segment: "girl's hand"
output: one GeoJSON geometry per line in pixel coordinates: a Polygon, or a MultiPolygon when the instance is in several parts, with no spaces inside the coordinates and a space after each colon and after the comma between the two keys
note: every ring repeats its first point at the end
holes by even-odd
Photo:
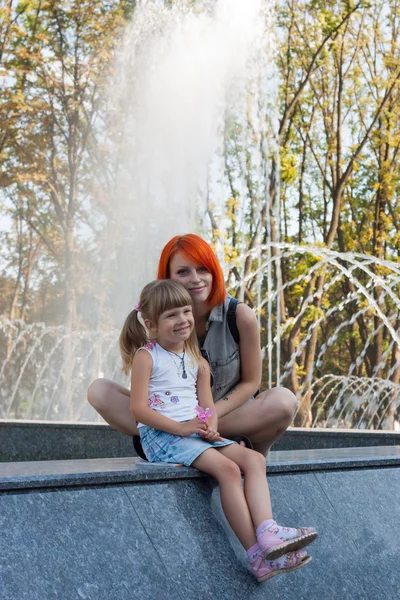
{"type": "Polygon", "coordinates": [[[203,438],[207,429],[207,425],[197,417],[196,417],[186,422],[180,424],[180,431],[179,435],[186,437],[190,436],[196,433],[202,435],[203,438]]]}
{"type": "Polygon", "coordinates": [[[223,441],[224,438],[221,437],[219,433],[212,425],[213,424],[208,424],[207,429],[205,435],[201,434],[204,439],[209,442],[212,443],[216,441],[223,441]]]}

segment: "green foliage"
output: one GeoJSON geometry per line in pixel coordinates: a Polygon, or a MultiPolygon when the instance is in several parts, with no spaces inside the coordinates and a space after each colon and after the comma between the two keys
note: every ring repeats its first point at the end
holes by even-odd
{"type": "Polygon", "coordinates": [[[27,305],[31,306],[35,315],[33,280],[46,291],[46,302],[58,302],[58,292],[54,295],[48,293],[49,288],[63,289],[65,309],[57,315],[50,305],[45,311],[71,326],[76,318],[76,302],[83,288],[75,274],[82,270],[85,259],[84,247],[89,241],[81,239],[80,231],[85,224],[93,171],[89,149],[99,111],[100,85],[127,14],[133,10],[134,2],[111,0],[72,0],[62,3],[34,0],[27,2],[11,2],[0,13],[3,26],[0,30],[0,70],[1,80],[0,123],[3,131],[0,144],[2,211],[14,223],[4,258],[7,271],[16,281],[17,297],[21,299],[21,290],[25,289],[30,301],[25,306],[13,300],[7,311],[11,317],[22,316],[29,319],[27,305]],[[52,266],[48,273],[42,265],[52,266]]]}
{"type": "MultiPolygon", "coordinates": [[[[255,307],[261,297],[260,317],[262,342],[268,344],[268,298],[274,297],[273,331],[277,332],[276,295],[277,279],[280,283],[282,373],[293,355],[297,355],[284,383],[307,397],[307,377],[321,378],[325,373],[390,376],[395,381],[400,375],[396,362],[398,349],[389,330],[364,295],[366,291],[399,331],[398,308],[386,288],[390,285],[394,296],[400,292],[391,269],[382,264],[350,265],[337,257],[336,264],[319,264],[318,248],[355,253],[400,263],[400,134],[399,43],[400,9],[396,0],[327,0],[279,0],[276,10],[277,38],[276,63],[279,74],[278,107],[279,162],[273,151],[263,156],[264,138],[253,130],[250,118],[239,123],[233,117],[225,124],[223,201],[208,198],[213,243],[223,250],[230,292],[239,293],[238,281],[245,275],[244,295],[246,301],[255,307]],[[309,251],[284,253],[279,264],[276,251],[267,244],[278,240],[309,247],[309,251]],[[278,197],[274,183],[280,170],[281,221],[276,220],[278,197]],[[239,258],[243,248],[252,252],[243,263],[239,258]],[[269,254],[274,259],[269,273],[265,263],[269,254]]],[[[134,18],[135,0],[69,0],[65,2],[18,0],[0,6],[0,164],[1,216],[12,226],[0,238],[2,259],[0,311],[9,317],[58,323],[61,317],[70,324],[96,328],[96,311],[84,312],[81,300],[88,297],[96,304],[96,279],[101,280],[103,311],[110,282],[92,274],[101,256],[105,221],[112,219],[112,209],[104,199],[114,182],[111,177],[106,190],[100,178],[93,184],[94,159],[100,143],[96,123],[108,120],[99,99],[118,37],[127,19],[134,18]]],[[[262,117],[266,131],[270,131],[274,107],[269,106],[262,117]]]]}

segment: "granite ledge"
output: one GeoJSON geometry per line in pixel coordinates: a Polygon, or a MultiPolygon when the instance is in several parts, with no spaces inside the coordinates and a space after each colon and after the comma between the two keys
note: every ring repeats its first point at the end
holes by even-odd
{"type": "MultiPolygon", "coordinates": [[[[37,428],[44,429],[48,428],[55,429],[69,429],[98,430],[103,431],[112,429],[105,421],[64,421],[42,420],[16,419],[4,419],[0,418],[0,426],[6,428],[22,427],[29,428],[37,428]]],[[[299,437],[310,435],[314,437],[324,436],[333,437],[339,435],[349,437],[360,437],[367,436],[372,437],[376,436],[382,439],[389,438],[400,439],[400,431],[394,430],[375,430],[361,429],[323,428],[311,428],[290,426],[287,430],[292,436],[299,437]]]]}
{"type": "MultiPolygon", "coordinates": [[[[100,485],[147,482],[205,477],[206,475],[191,468],[181,466],[149,465],[136,458],[127,457],[123,458],[70,460],[66,461],[49,461],[0,463],[0,490],[6,491],[26,489],[100,485]]],[[[400,466],[400,446],[378,447],[289,451],[270,452],[267,461],[267,470],[270,475],[282,473],[386,467],[400,466]]]]}
{"type": "MultiPolygon", "coordinates": [[[[0,462],[80,460],[86,459],[127,457],[136,456],[132,446],[131,438],[116,431],[104,423],[84,422],[80,423],[47,421],[29,421],[19,420],[9,421],[0,419],[0,462]]],[[[294,427],[289,429],[274,444],[273,451],[279,451],[359,447],[388,446],[400,446],[400,432],[332,429],[307,429],[294,427]]]]}
{"type": "Polygon", "coordinates": [[[66,421],[44,420],[14,419],[0,419],[0,426],[6,428],[22,427],[27,428],[39,428],[44,429],[48,428],[55,429],[66,429],[70,428],[77,429],[86,429],[97,430],[112,429],[108,424],[103,421],[93,422],[95,421],[66,421]]]}

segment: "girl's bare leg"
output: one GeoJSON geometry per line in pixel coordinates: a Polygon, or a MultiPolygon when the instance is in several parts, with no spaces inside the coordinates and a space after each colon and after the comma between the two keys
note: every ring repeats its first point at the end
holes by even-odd
{"type": "Polygon", "coordinates": [[[110,380],[104,379],[97,379],[91,383],[88,389],[87,396],[89,402],[108,424],[115,429],[129,436],[135,435],[139,435],[134,418],[130,410],[130,391],[122,386],[110,380]]]}
{"type": "Polygon", "coordinates": [[[246,500],[252,519],[255,529],[262,523],[267,520],[272,519],[272,510],[269,489],[266,474],[266,464],[265,457],[259,452],[242,447],[236,444],[233,444],[217,450],[222,454],[237,464],[244,475],[244,492],[246,500]]]}
{"type": "Polygon", "coordinates": [[[297,404],[297,398],[291,391],[285,388],[275,388],[268,391],[260,393],[254,400],[245,404],[218,420],[218,430],[221,435],[228,438],[243,435],[248,436],[252,442],[256,450],[264,455],[266,455],[274,442],[284,433],[292,421],[297,404]]]}
{"type": "Polygon", "coordinates": [[[218,449],[210,448],[201,454],[194,462],[192,466],[211,475],[218,481],[220,489],[221,503],[226,517],[232,529],[246,550],[250,548],[256,544],[256,539],[254,526],[243,490],[240,469],[235,463],[226,456],[222,455],[218,449]]]}

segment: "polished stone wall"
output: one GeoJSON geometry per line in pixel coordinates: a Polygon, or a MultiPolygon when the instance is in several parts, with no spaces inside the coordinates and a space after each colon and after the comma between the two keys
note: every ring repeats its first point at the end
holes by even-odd
{"type": "Polygon", "coordinates": [[[309,550],[313,557],[311,564],[291,574],[281,575],[261,584],[256,583],[247,570],[240,545],[226,527],[218,501],[218,490],[210,479],[202,477],[191,479],[190,469],[176,470],[162,481],[152,478],[150,466],[147,475],[125,484],[79,485],[61,487],[3,491],[0,496],[0,571],[2,600],[133,600],[262,600],[395,600],[400,597],[399,543],[400,535],[400,467],[365,468],[307,472],[281,472],[269,476],[275,518],[283,525],[315,525],[321,534],[309,550]]]}
{"type": "MultiPolygon", "coordinates": [[[[131,438],[118,432],[103,424],[87,424],[0,420],[0,461],[32,461],[122,457],[135,455],[132,445],[131,438]]],[[[400,432],[385,432],[373,431],[291,428],[275,443],[274,450],[281,450],[360,447],[390,445],[400,445],[400,432]]]]}

